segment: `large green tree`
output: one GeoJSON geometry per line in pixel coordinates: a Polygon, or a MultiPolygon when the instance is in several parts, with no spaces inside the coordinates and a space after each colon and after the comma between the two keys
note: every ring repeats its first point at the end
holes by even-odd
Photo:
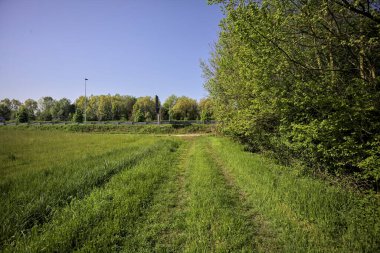
{"type": "Polygon", "coordinates": [[[112,97],[109,95],[100,95],[99,98],[98,106],[97,115],[98,120],[103,121],[108,120],[112,120],[113,116],[112,111],[112,97]]]}
{"type": "Polygon", "coordinates": [[[70,100],[66,98],[62,98],[61,100],[55,101],[51,109],[52,119],[54,120],[65,121],[70,120],[70,119],[75,111],[71,104],[70,100]]]}
{"type": "Polygon", "coordinates": [[[316,0],[314,1],[290,0],[236,1],[210,1],[223,3],[226,16],[222,21],[220,36],[208,64],[202,64],[206,81],[205,86],[209,91],[214,104],[214,112],[224,131],[247,143],[252,150],[272,150],[283,159],[291,157],[301,158],[309,167],[324,169],[337,173],[357,173],[378,182],[380,178],[380,155],[378,147],[380,143],[380,81],[378,76],[380,67],[380,46],[379,1],[316,0]]]}
{"type": "Polygon", "coordinates": [[[206,121],[211,120],[214,118],[213,113],[213,102],[211,98],[205,98],[201,99],[198,106],[199,110],[200,119],[203,121],[206,121]]]}
{"type": "Polygon", "coordinates": [[[42,98],[38,100],[38,108],[39,112],[38,113],[38,117],[39,119],[44,121],[48,121],[52,120],[52,109],[54,105],[55,101],[52,97],[46,96],[48,97],[42,97],[42,98]]]}
{"type": "Polygon", "coordinates": [[[18,112],[17,110],[16,118],[17,122],[21,123],[25,123],[29,122],[29,112],[27,108],[24,106],[22,105],[18,107],[18,112]]]}
{"type": "MultiPolygon", "coordinates": [[[[84,114],[85,108],[85,101],[86,101],[84,96],[81,96],[75,100],[74,105],[75,103],[75,109],[76,107],[75,112],[75,118],[78,118],[78,114],[80,113],[84,114]]],[[[73,116],[73,120],[76,121],[74,118],[74,114],[73,116]]]]}
{"type": "Polygon", "coordinates": [[[10,101],[9,99],[5,99],[0,102],[0,117],[2,117],[6,120],[10,120],[11,118],[11,114],[12,112],[10,106],[10,101]],[[9,100],[9,104],[8,102],[9,100]]]}
{"type": "Polygon", "coordinates": [[[18,111],[19,107],[23,104],[18,100],[16,99],[12,99],[11,102],[11,110],[18,111]]]}
{"type": "Polygon", "coordinates": [[[133,106],[133,116],[134,121],[150,121],[154,120],[156,115],[155,102],[153,98],[149,96],[144,96],[146,97],[141,97],[137,98],[136,102],[133,106]]]}
{"type": "MultiPolygon", "coordinates": [[[[93,96],[93,95],[88,98],[87,99],[86,116],[87,120],[92,121],[96,121],[100,119],[98,117],[99,113],[98,114],[99,107],[99,103],[100,97],[98,96],[93,96]]],[[[84,108],[85,104],[84,103],[84,98],[83,96],[81,103],[82,101],[82,106],[81,104],[80,110],[84,112],[85,111],[84,108]]]]}
{"type": "Polygon", "coordinates": [[[116,94],[116,95],[112,97],[112,111],[113,119],[116,120],[127,120],[132,119],[133,106],[137,99],[131,96],[122,96],[118,94],[116,94]]]}
{"type": "Polygon", "coordinates": [[[196,120],[198,117],[198,108],[197,101],[188,97],[184,96],[178,98],[171,110],[172,115],[173,119],[180,120],[196,120]]]}
{"type": "Polygon", "coordinates": [[[10,99],[6,98],[2,100],[2,104],[3,104],[10,109],[10,119],[12,120],[16,119],[19,108],[22,105],[20,101],[16,99],[10,99]]]}
{"type": "Polygon", "coordinates": [[[172,110],[171,110],[175,104],[177,102],[178,98],[177,96],[173,94],[166,99],[161,108],[161,114],[163,119],[165,120],[169,120],[171,119],[173,115],[172,114],[172,110]]]}
{"type": "Polygon", "coordinates": [[[38,108],[38,102],[32,99],[27,99],[26,101],[25,99],[24,105],[26,109],[28,112],[29,118],[30,120],[34,120],[35,119],[38,108]]]}

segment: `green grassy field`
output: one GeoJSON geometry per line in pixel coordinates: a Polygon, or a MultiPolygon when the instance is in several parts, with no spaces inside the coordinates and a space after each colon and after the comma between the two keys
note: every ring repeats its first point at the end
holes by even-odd
{"type": "Polygon", "coordinates": [[[0,128],[0,225],[0,248],[3,252],[168,252],[380,252],[380,203],[377,195],[363,195],[320,180],[301,175],[297,170],[280,166],[259,155],[245,152],[241,146],[226,138],[210,136],[186,137],[97,133],[76,133],[59,130],[44,131],[18,128],[0,128]]]}

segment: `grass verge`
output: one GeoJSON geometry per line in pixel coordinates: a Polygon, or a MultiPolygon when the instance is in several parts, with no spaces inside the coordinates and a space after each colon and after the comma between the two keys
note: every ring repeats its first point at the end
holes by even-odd
{"type": "Polygon", "coordinates": [[[279,166],[261,156],[242,151],[242,146],[227,139],[221,138],[210,138],[213,150],[233,178],[237,186],[244,191],[248,199],[257,212],[261,214],[269,222],[268,226],[276,233],[282,252],[378,252],[380,248],[380,208],[378,195],[361,195],[336,186],[331,186],[327,182],[310,178],[296,174],[289,168],[279,166]]]}

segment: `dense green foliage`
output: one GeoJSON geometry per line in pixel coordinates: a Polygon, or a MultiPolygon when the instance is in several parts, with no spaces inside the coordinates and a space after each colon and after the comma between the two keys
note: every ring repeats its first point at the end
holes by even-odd
{"type": "Polygon", "coordinates": [[[183,119],[186,120],[196,120],[198,117],[198,105],[196,100],[183,96],[177,99],[170,112],[172,116],[170,117],[177,120],[183,119]]]}
{"type": "Polygon", "coordinates": [[[152,121],[155,120],[156,113],[155,110],[155,102],[153,98],[149,96],[145,96],[147,97],[142,97],[138,98],[136,102],[133,106],[133,120],[136,122],[148,121],[152,121]]]}
{"type": "Polygon", "coordinates": [[[211,99],[209,98],[204,98],[206,99],[201,99],[199,103],[199,110],[200,118],[202,121],[206,121],[214,119],[213,118],[213,103],[211,99]]]}
{"type": "Polygon", "coordinates": [[[271,150],[281,161],[286,162],[294,158],[300,159],[310,168],[332,172],[336,174],[350,174],[369,182],[378,190],[380,177],[380,28],[379,1],[371,0],[366,1],[324,0],[309,1],[289,0],[237,1],[209,1],[212,2],[223,2],[226,16],[220,24],[221,30],[219,39],[208,65],[203,63],[206,85],[215,104],[214,112],[224,132],[233,135],[248,145],[251,150],[271,150]]]}
{"type": "Polygon", "coordinates": [[[2,100],[1,99],[0,108],[0,116],[4,118],[6,120],[15,119],[16,117],[17,112],[21,104],[21,102],[17,100],[13,99],[11,100],[7,98],[2,100]]]}
{"type": "Polygon", "coordinates": [[[301,174],[294,168],[284,168],[261,156],[242,151],[244,147],[227,139],[216,137],[188,137],[182,138],[116,134],[69,133],[60,131],[40,131],[17,128],[0,128],[0,186],[2,195],[0,209],[1,232],[0,252],[63,252],[74,251],[91,252],[95,251],[108,252],[377,252],[380,246],[380,212],[378,195],[363,195],[301,174]]]}
{"type": "Polygon", "coordinates": [[[162,105],[161,108],[161,115],[162,119],[171,120],[172,118],[172,109],[173,107],[176,103],[178,99],[178,97],[173,94],[174,95],[169,96],[162,105]]]}
{"type": "Polygon", "coordinates": [[[23,123],[25,123],[29,121],[29,115],[28,111],[25,106],[20,106],[20,107],[17,114],[16,118],[18,122],[23,123]]]}
{"type": "MultiPolygon", "coordinates": [[[[66,121],[83,122],[86,114],[86,121],[123,121],[146,122],[157,120],[156,106],[155,101],[152,97],[146,96],[137,98],[130,96],[124,96],[118,94],[114,95],[104,95],[96,96],[92,95],[86,99],[84,96],[79,97],[74,103],[65,98],[59,100],[55,100],[51,97],[42,97],[38,102],[32,99],[28,99],[23,103],[17,100],[4,99],[0,101],[0,116],[6,120],[17,120],[17,115],[26,111],[28,120],[22,122],[33,121],[66,121]]],[[[171,95],[166,100],[161,107],[161,101],[158,101],[159,111],[161,120],[195,120],[201,118],[206,115],[206,120],[213,119],[211,104],[207,102],[207,112],[202,101],[208,101],[208,99],[203,99],[199,104],[200,110],[198,110],[198,105],[197,101],[186,96],[178,97],[171,95]]]]}
{"type": "Polygon", "coordinates": [[[5,120],[9,120],[11,117],[11,112],[10,108],[3,103],[1,103],[0,106],[0,113],[1,117],[5,120]]]}
{"type": "Polygon", "coordinates": [[[78,123],[82,123],[84,119],[83,120],[83,115],[82,110],[81,110],[77,108],[74,114],[73,113],[72,121],[78,123]]]}

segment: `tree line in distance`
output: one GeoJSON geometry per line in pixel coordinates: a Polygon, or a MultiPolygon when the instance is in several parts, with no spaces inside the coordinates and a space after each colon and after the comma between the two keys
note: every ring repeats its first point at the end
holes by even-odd
{"type": "MultiPolygon", "coordinates": [[[[33,121],[69,121],[82,122],[84,119],[84,114],[86,109],[86,119],[89,121],[132,121],[136,122],[153,121],[156,119],[156,106],[154,97],[146,96],[137,98],[132,96],[115,94],[117,95],[92,95],[86,99],[83,95],[73,102],[66,98],[56,100],[49,96],[43,97],[37,101],[32,99],[27,99],[23,103],[18,100],[6,98],[0,101],[0,119],[3,121],[14,121],[22,123],[33,121]]],[[[179,97],[175,95],[171,95],[162,103],[158,101],[160,109],[159,111],[161,120],[205,120],[213,120],[212,103],[209,98],[204,98],[197,102],[197,100],[184,96],[179,97]]]]}

